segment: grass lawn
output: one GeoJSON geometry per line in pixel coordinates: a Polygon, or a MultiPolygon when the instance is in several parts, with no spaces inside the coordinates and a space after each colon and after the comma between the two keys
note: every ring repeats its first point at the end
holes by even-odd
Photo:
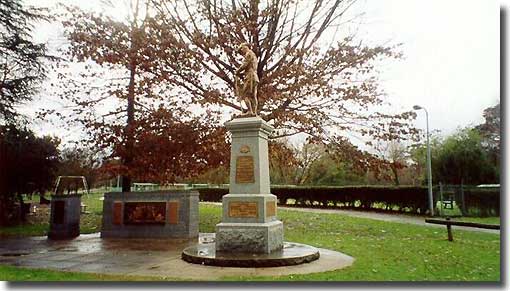
{"type": "Polygon", "coordinates": [[[160,278],[137,276],[122,276],[116,275],[94,274],[89,273],[67,272],[49,270],[39,269],[22,268],[10,266],[4,266],[0,265],[0,280],[7,281],[144,281],[165,280],[165,278],[160,278]]]}
{"type": "MultiPolygon", "coordinates": [[[[313,246],[335,250],[350,255],[356,259],[354,265],[342,270],[313,274],[276,277],[229,277],[224,280],[255,280],[286,281],[290,280],[319,281],[500,281],[500,236],[495,234],[454,230],[454,242],[447,242],[446,231],[442,228],[397,223],[345,216],[338,214],[325,214],[307,213],[290,210],[279,210],[278,215],[285,225],[285,240],[308,244],[313,246]]],[[[144,280],[148,278],[56,272],[58,271],[33,270],[10,267],[0,267],[0,279],[11,280],[144,280]]],[[[99,231],[100,225],[102,201],[99,200],[99,193],[83,199],[92,213],[82,216],[82,233],[99,231]]],[[[221,206],[204,204],[200,208],[200,232],[214,232],[214,228],[221,218],[221,206]]],[[[14,234],[43,235],[48,223],[32,225],[28,228],[22,227],[0,229],[0,234],[7,235],[14,234]]]]}

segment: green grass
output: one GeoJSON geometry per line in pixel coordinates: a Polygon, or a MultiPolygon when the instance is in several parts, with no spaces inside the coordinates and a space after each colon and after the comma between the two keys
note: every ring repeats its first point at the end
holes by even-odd
{"type": "MultiPolygon", "coordinates": [[[[388,222],[344,216],[337,214],[322,214],[306,213],[289,210],[280,210],[278,216],[285,224],[285,240],[303,243],[322,248],[332,249],[350,255],[356,259],[353,266],[341,270],[314,274],[273,277],[230,277],[225,280],[263,280],[346,281],[499,281],[500,271],[500,235],[494,234],[454,230],[454,242],[447,242],[446,231],[440,228],[388,222]]],[[[220,207],[212,205],[202,205],[201,210],[201,231],[213,231],[215,225],[220,219],[220,207]]]]}
{"type": "Polygon", "coordinates": [[[452,220],[461,221],[474,222],[478,223],[491,224],[499,225],[500,223],[500,217],[461,217],[457,218],[452,218],[452,220]]]}
{"type": "MultiPolygon", "coordinates": [[[[273,277],[228,277],[223,280],[306,281],[500,281],[500,236],[496,234],[454,230],[454,242],[448,242],[444,228],[380,221],[346,216],[341,214],[307,213],[289,210],[279,210],[278,215],[285,225],[285,240],[307,244],[318,247],[339,251],[357,259],[353,266],[341,270],[314,274],[273,277]]],[[[66,273],[56,271],[34,270],[12,267],[0,267],[0,273],[3,280],[136,280],[140,278],[124,276],[107,276],[95,274],[66,273]]],[[[82,233],[99,231],[102,207],[99,192],[84,198],[84,203],[88,205],[92,214],[82,215],[82,233]]],[[[204,204],[200,206],[200,232],[214,232],[215,226],[221,219],[221,207],[217,205],[204,204]]],[[[43,235],[47,228],[47,222],[27,226],[0,229],[0,234],[43,235]]],[[[487,223],[499,223],[499,218],[482,218],[475,221],[487,223]]]]}
{"type": "Polygon", "coordinates": [[[166,278],[159,278],[139,276],[132,276],[110,275],[90,273],[67,272],[39,269],[23,268],[8,266],[4,266],[0,265],[0,279],[4,281],[144,281],[165,280],[166,278]]]}

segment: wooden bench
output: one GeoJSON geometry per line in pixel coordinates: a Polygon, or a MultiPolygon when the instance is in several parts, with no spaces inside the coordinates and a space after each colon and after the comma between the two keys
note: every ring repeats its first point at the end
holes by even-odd
{"type": "Polygon", "coordinates": [[[425,222],[433,224],[446,225],[448,234],[448,239],[449,241],[453,241],[453,236],[452,231],[451,229],[452,225],[468,227],[480,228],[487,229],[495,229],[499,230],[501,225],[486,224],[471,222],[456,221],[452,221],[448,216],[445,220],[437,219],[425,219],[425,222]]]}

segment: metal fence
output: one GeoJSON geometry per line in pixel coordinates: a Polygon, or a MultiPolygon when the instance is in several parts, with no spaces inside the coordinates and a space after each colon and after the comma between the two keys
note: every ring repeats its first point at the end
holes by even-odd
{"type": "Polygon", "coordinates": [[[480,216],[499,215],[499,201],[500,197],[499,193],[500,189],[499,185],[480,185],[476,186],[470,185],[451,185],[439,183],[439,187],[434,196],[436,212],[438,216],[448,216],[452,217],[459,216],[480,216]]]}

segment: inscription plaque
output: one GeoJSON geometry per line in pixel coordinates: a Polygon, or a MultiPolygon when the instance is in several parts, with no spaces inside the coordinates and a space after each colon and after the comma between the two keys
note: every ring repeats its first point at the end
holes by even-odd
{"type": "Polygon", "coordinates": [[[179,222],[179,202],[175,201],[177,202],[168,202],[168,208],[167,206],[168,212],[168,223],[171,224],[178,224],[179,222]]]}
{"type": "Polygon", "coordinates": [[[122,224],[122,202],[114,202],[113,205],[113,224],[118,225],[122,224]]]}
{"type": "Polygon", "coordinates": [[[254,183],[254,161],[253,156],[238,156],[236,162],[236,184],[254,183]]]}
{"type": "Polygon", "coordinates": [[[255,202],[230,202],[229,205],[229,215],[230,217],[251,218],[257,218],[258,216],[258,212],[257,203],[255,202]]]}
{"type": "Polygon", "coordinates": [[[276,201],[267,201],[266,204],[266,217],[276,216],[276,201]]]}
{"type": "Polygon", "coordinates": [[[124,224],[165,224],[166,202],[124,202],[124,224]]]}

